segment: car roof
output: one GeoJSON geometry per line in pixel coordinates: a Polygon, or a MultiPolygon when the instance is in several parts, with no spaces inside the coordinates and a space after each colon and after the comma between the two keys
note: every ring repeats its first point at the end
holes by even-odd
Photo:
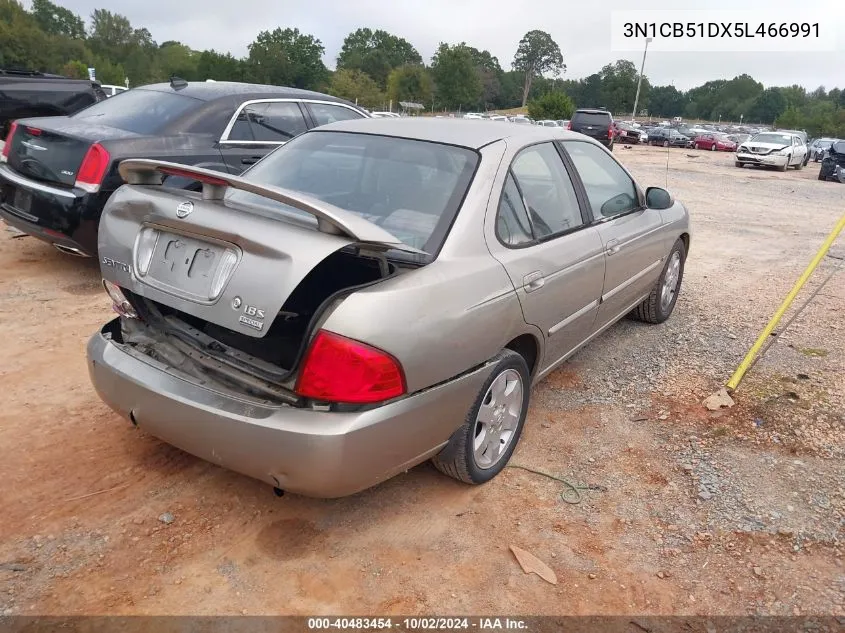
{"type": "Polygon", "coordinates": [[[347,103],[347,101],[321,93],[296,88],[237,82],[217,81],[213,82],[186,82],[181,84],[161,83],[140,86],[136,89],[175,93],[180,94],[204,101],[210,101],[229,96],[251,96],[255,98],[274,98],[309,99],[347,103]]]}
{"type": "Polygon", "coordinates": [[[578,109],[574,112],[577,113],[600,114],[606,114],[610,115],[611,114],[608,110],[583,108],[584,109],[578,109]]]}
{"type": "Polygon", "coordinates": [[[406,118],[393,118],[355,119],[336,122],[313,129],[309,133],[337,131],[389,136],[442,143],[477,149],[503,139],[513,140],[518,144],[526,144],[559,138],[585,140],[583,135],[556,127],[532,126],[483,120],[451,119],[437,119],[429,117],[408,117],[406,118]]]}

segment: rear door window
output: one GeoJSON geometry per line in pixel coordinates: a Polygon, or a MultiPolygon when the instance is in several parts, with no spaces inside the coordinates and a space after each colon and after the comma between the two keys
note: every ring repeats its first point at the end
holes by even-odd
{"type": "Polygon", "coordinates": [[[226,140],[248,142],[265,142],[283,143],[306,131],[307,127],[302,111],[298,103],[294,102],[261,102],[247,105],[241,109],[226,140]]]}

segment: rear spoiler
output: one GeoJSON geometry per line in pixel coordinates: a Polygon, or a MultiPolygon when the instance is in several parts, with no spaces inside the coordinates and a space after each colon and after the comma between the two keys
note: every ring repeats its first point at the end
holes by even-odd
{"type": "Polygon", "coordinates": [[[289,206],[312,215],[317,219],[318,231],[325,233],[346,236],[358,242],[376,245],[418,254],[427,254],[423,251],[409,246],[384,229],[353,213],[298,192],[250,181],[238,176],[212,170],[170,162],[147,159],[127,159],[120,163],[118,169],[123,180],[130,185],[161,185],[166,176],[176,176],[202,182],[202,199],[207,200],[222,200],[228,187],[254,194],[289,206]]]}

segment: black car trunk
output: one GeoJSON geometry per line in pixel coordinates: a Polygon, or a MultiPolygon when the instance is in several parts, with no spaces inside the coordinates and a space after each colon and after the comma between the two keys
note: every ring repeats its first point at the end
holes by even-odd
{"type": "Polygon", "coordinates": [[[8,156],[8,164],[14,170],[24,176],[37,180],[70,187],[74,185],[79,168],[88,149],[92,145],[92,141],[71,137],[55,131],[30,125],[19,124],[11,141],[11,146],[8,156]]]}
{"type": "Polygon", "coordinates": [[[572,131],[578,132],[594,138],[600,138],[604,139],[608,138],[609,130],[611,123],[609,115],[601,113],[578,113],[577,111],[571,120],[571,127],[572,131]]]}

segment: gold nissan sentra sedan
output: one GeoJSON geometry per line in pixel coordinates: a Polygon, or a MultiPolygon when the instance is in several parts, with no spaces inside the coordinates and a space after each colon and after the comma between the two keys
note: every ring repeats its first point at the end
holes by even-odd
{"type": "Polygon", "coordinates": [[[297,136],[238,177],[161,161],[125,160],[119,168],[126,183],[110,199],[100,222],[98,245],[104,284],[118,314],[89,340],[88,361],[91,378],[102,399],[136,426],[196,456],[295,493],[333,498],[360,491],[430,458],[442,472],[472,485],[488,481],[504,468],[518,442],[526,416],[531,387],[599,333],[626,315],[659,324],[671,315],[681,286],[690,240],[689,212],[663,188],[642,188],[607,150],[587,136],[557,128],[484,121],[423,118],[383,119],[337,122],[297,136]],[[203,183],[201,193],[162,187],[166,175],[181,175],[203,183]]]}

